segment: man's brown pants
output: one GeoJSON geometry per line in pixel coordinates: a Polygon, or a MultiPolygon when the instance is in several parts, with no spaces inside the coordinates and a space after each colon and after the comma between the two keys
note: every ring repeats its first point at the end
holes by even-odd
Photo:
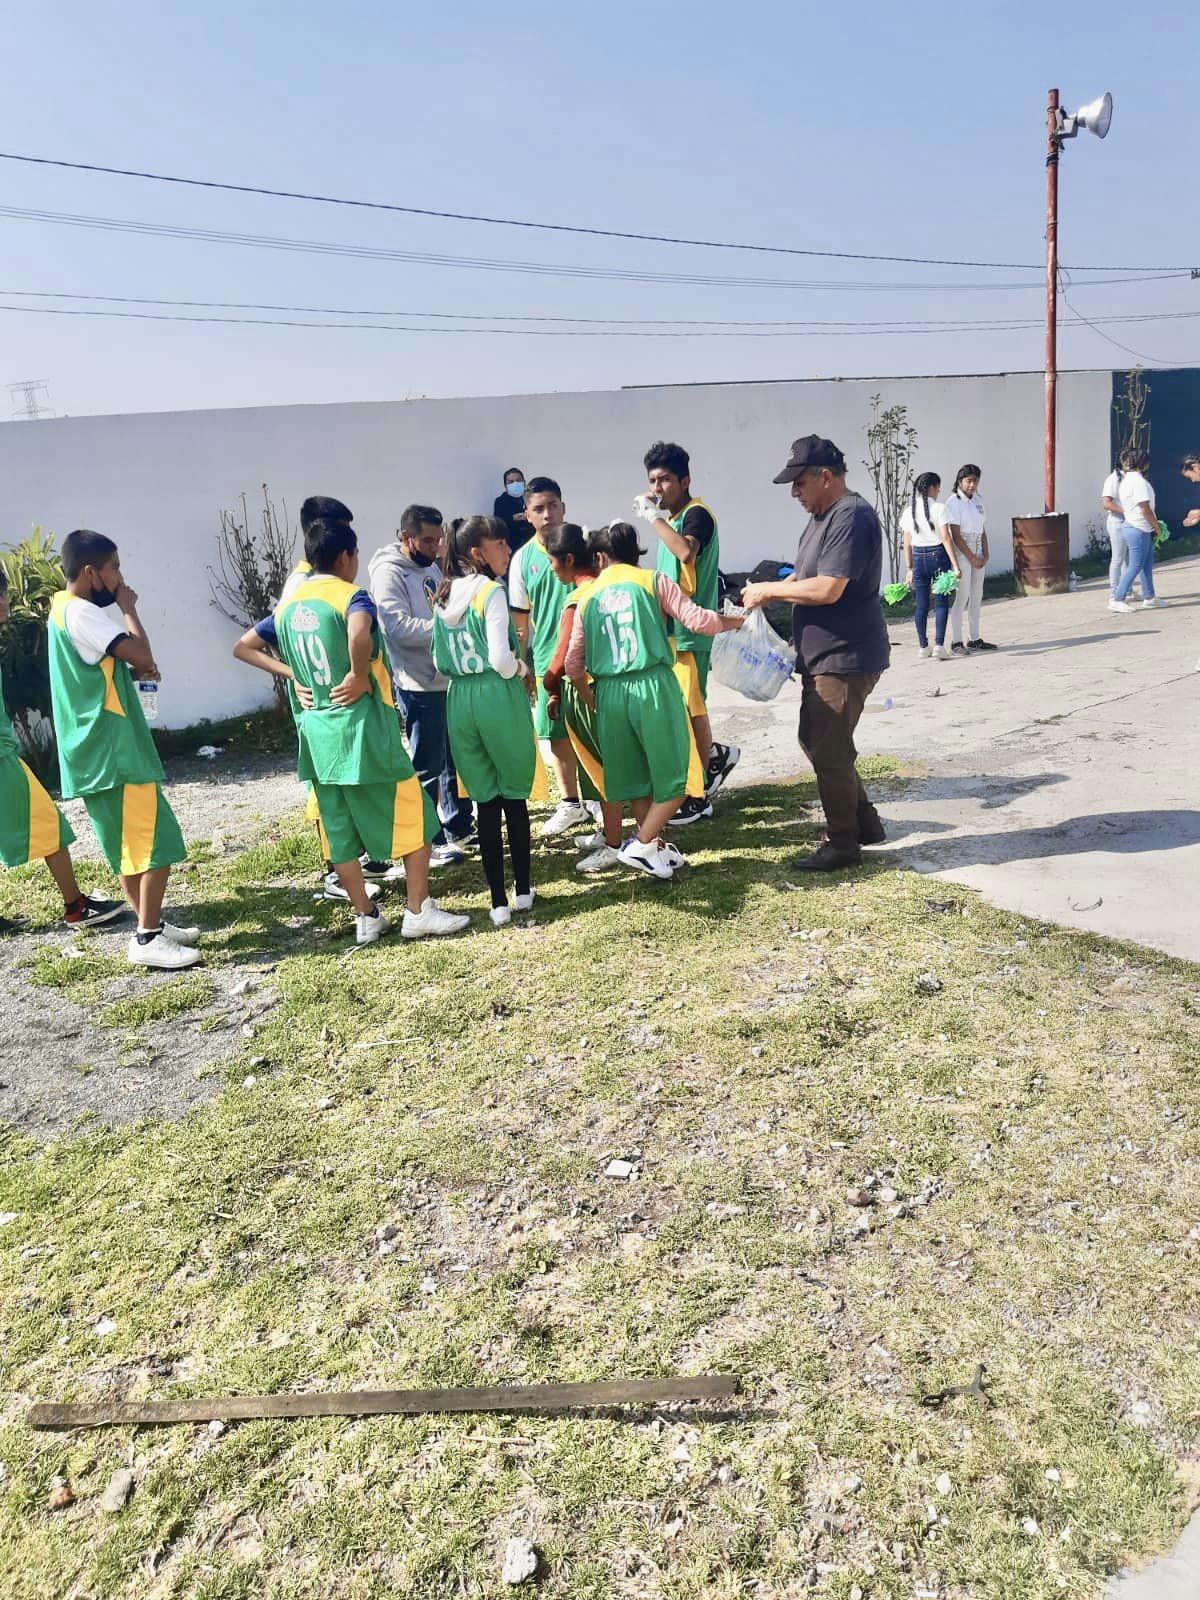
{"type": "Polygon", "coordinates": [[[854,733],[867,700],[879,680],[880,674],[805,675],[802,680],[802,699],[799,723],[799,742],[814,768],[820,800],[825,813],[828,835],[833,843],[848,850],[858,849],[860,820],[876,820],[874,810],[857,773],[854,733]]]}

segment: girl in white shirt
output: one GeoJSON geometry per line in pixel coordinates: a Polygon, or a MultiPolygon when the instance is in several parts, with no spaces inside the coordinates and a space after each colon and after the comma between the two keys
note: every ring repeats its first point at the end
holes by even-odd
{"type": "Polygon", "coordinates": [[[1128,612],[1133,609],[1128,602],[1128,596],[1136,577],[1141,576],[1144,608],[1155,608],[1161,605],[1155,594],[1153,576],[1154,554],[1154,537],[1157,532],[1155,492],[1145,474],[1149,466],[1149,456],[1143,452],[1126,450],[1121,452],[1119,463],[1122,470],[1118,495],[1124,517],[1123,533],[1129,554],[1127,564],[1109,604],[1110,611],[1128,612]]]}
{"type": "Polygon", "coordinates": [[[1123,473],[1118,465],[1105,479],[1102,489],[1102,505],[1106,515],[1106,530],[1110,544],[1110,598],[1114,598],[1128,558],[1128,553],[1124,533],[1124,516],[1119,497],[1119,487],[1123,473]]]}
{"type": "Polygon", "coordinates": [[[927,472],[919,475],[914,483],[911,505],[905,508],[900,520],[907,565],[907,584],[913,589],[916,603],[915,621],[921,659],[928,659],[934,655],[941,660],[951,659],[945,640],[952,596],[932,593],[932,582],[942,573],[952,571],[961,581],[961,569],[950,535],[944,506],[938,498],[941,482],[939,474],[927,472]],[[935,614],[935,651],[928,643],[927,626],[931,600],[935,614]]]}
{"type": "Polygon", "coordinates": [[[969,462],[960,468],[955,481],[955,491],[946,503],[946,515],[953,545],[958,553],[963,576],[955,596],[951,619],[952,654],[995,650],[996,646],[983,640],[980,633],[980,617],[985,573],[990,556],[984,505],[977,492],[982,470],[969,462]],[[963,641],[964,616],[968,623],[968,641],[963,641]]]}

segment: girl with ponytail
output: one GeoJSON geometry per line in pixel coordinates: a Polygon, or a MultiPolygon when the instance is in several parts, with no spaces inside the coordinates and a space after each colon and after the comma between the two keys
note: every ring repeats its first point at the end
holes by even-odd
{"type": "Polygon", "coordinates": [[[907,564],[907,582],[914,592],[916,603],[915,621],[921,659],[951,659],[946,637],[952,595],[933,593],[932,584],[942,573],[951,572],[961,581],[961,569],[949,529],[945,508],[938,498],[942,481],[936,472],[924,472],[914,482],[911,503],[901,515],[900,524],[907,564]],[[931,601],[935,612],[935,650],[928,644],[927,627],[931,601]]]}
{"type": "Polygon", "coordinates": [[[957,550],[964,575],[955,595],[951,619],[952,655],[992,651],[997,647],[981,638],[981,608],[984,578],[990,555],[984,505],[977,493],[982,470],[972,462],[961,466],[956,476],[954,492],[946,503],[946,514],[953,545],[957,550]],[[963,640],[964,620],[967,624],[967,640],[963,640]]]}

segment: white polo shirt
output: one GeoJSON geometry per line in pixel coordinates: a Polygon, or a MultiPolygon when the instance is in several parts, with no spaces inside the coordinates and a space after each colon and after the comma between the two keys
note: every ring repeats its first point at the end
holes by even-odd
{"type": "Polygon", "coordinates": [[[975,555],[981,554],[985,528],[985,508],[978,495],[969,497],[956,491],[945,504],[946,521],[958,527],[964,541],[975,555]]]}
{"type": "Polygon", "coordinates": [[[916,517],[914,522],[911,500],[905,507],[900,519],[900,533],[909,535],[913,548],[934,548],[942,545],[942,532],[947,521],[946,508],[942,502],[931,499],[929,503],[929,521],[926,520],[923,500],[918,494],[916,505],[916,517]]]}
{"type": "Polygon", "coordinates": [[[1139,509],[1141,502],[1147,502],[1154,513],[1156,504],[1154,488],[1141,472],[1129,471],[1121,478],[1118,497],[1122,506],[1126,523],[1130,526],[1144,532],[1155,533],[1157,525],[1156,519],[1149,523],[1139,509]]]}

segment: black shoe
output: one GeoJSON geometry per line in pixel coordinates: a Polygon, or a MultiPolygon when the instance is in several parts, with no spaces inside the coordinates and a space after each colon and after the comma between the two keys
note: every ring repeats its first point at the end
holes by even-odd
{"type": "Polygon", "coordinates": [[[108,923],[121,916],[128,908],[124,901],[111,901],[96,897],[84,895],[77,905],[64,912],[64,923],[71,928],[80,928],[96,926],[108,923]]]}
{"type": "MultiPolygon", "coordinates": [[[[951,653],[955,655],[966,655],[968,652],[968,646],[960,642],[951,644],[951,653]]],[[[979,648],[975,644],[969,648],[979,648]]]]}
{"type": "Polygon", "coordinates": [[[827,840],[809,856],[796,858],[792,864],[795,869],[804,872],[832,872],[856,866],[861,863],[861,853],[857,847],[850,851],[827,840]]]}
{"type": "Polygon", "coordinates": [[[687,798],[676,814],[669,819],[668,826],[685,826],[703,820],[711,819],[714,813],[712,804],[707,799],[687,798]]]}
{"type": "Polygon", "coordinates": [[[715,796],[739,761],[741,752],[739,747],[731,744],[722,744],[714,741],[712,754],[705,774],[705,798],[711,800],[715,796]]]}
{"type": "Polygon", "coordinates": [[[987,652],[994,651],[998,648],[995,644],[979,639],[977,640],[969,641],[967,648],[971,651],[982,651],[987,652]]]}
{"type": "Polygon", "coordinates": [[[360,859],[360,864],[365,880],[384,880],[392,870],[393,863],[385,860],[374,860],[363,855],[360,859]]]}
{"type": "Polygon", "coordinates": [[[873,807],[870,812],[863,812],[859,814],[858,833],[860,846],[871,846],[883,844],[887,839],[886,827],[873,807]]]}

